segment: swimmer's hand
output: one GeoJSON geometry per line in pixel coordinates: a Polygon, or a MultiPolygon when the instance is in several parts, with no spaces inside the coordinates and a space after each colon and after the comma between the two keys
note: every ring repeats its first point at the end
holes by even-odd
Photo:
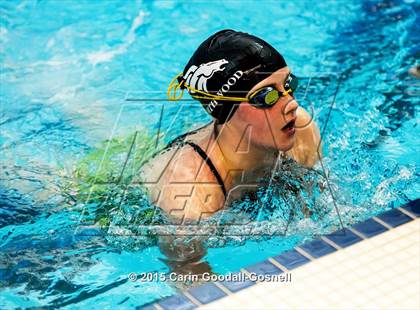
{"type": "Polygon", "coordinates": [[[295,125],[296,129],[295,143],[291,150],[289,150],[286,154],[292,158],[298,163],[306,167],[313,167],[320,158],[322,154],[321,145],[321,140],[320,133],[318,127],[312,117],[307,111],[300,107],[296,110],[297,116],[295,125]]]}
{"type": "Polygon", "coordinates": [[[192,238],[187,236],[183,236],[181,230],[184,228],[181,226],[173,236],[160,236],[158,244],[161,251],[166,257],[165,259],[161,259],[167,266],[171,268],[171,271],[181,274],[201,274],[205,272],[211,272],[211,268],[209,264],[201,259],[206,255],[207,251],[203,243],[205,236],[197,236],[192,238]]]}

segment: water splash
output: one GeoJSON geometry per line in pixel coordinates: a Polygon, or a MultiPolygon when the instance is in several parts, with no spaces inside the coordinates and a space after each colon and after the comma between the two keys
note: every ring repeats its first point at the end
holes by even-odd
{"type": "Polygon", "coordinates": [[[115,56],[120,55],[125,53],[130,45],[133,44],[136,38],[136,32],[138,28],[144,24],[144,18],[148,15],[144,10],[140,10],[137,16],[133,20],[130,28],[124,39],[124,42],[120,45],[112,49],[89,53],[86,57],[89,62],[94,66],[98,64],[111,61],[115,56]]]}

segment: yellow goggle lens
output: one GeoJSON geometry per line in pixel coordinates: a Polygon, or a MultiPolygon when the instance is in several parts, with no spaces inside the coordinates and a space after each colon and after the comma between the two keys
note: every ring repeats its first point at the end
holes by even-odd
{"type": "Polygon", "coordinates": [[[279,94],[277,90],[274,89],[266,94],[264,100],[267,105],[272,105],[276,103],[279,98],[279,94]]]}

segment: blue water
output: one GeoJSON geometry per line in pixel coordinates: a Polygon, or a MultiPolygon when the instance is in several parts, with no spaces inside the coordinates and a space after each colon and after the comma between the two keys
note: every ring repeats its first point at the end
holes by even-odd
{"type": "MultiPolygon", "coordinates": [[[[329,187],[318,200],[324,212],[323,216],[295,219],[283,236],[267,237],[269,229],[279,230],[284,223],[281,216],[261,221],[260,236],[212,238],[205,259],[216,273],[231,272],[292,247],[314,236],[363,219],[418,197],[420,192],[418,163],[419,143],[418,103],[419,81],[406,73],[420,59],[419,3],[414,1],[358,1],[318,2],[302,1],[227,1],[180,3],[169,1],[3,1],[0,5],[1,108],[0,261],[0,308],[43,306],[60,306],[69,308],[106,307],[132,308],[175,293],[175,286],[161,282],[137,283],[127,282],[127,273],[151,271],[167,272],[168,268],[158,259],[164,257],[156,246],[135,247],[129,237],[111,238],[95,229],[80,228],[80,212],[66,205],[60,187],[78,162],[105,139],[131,134],[136,130],[157,129],[162,103],[126,101],[133,98],[164,98],[167,85],[173,76],[180,72],[197,46],[212,33],[224,28],[246,31],[266,39],[281,52],[296,75],[303,77],[304,85],[296,98],[308,110],[312,109],[322,132],[324,157],[323,165],[316,168],[328,175],[329,187]]],[[[167,140],[211,120],[197,104],[166,103],[161,126],[167,140]]]]}

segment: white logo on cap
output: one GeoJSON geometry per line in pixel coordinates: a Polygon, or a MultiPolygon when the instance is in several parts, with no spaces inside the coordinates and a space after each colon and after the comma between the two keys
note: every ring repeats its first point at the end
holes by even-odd
{"type": "Polygon", "coordinates": [[[203,91],[207,92],[207,81],[213,76],[215,72],[222,71],[226,68],[225,67],[221,67],[229,62],[225,59],[220,60],[214,61],[202,64],[198,67],[194,65],[190,67],[184,76],[186,83],[191,87],[203,91]]]}

